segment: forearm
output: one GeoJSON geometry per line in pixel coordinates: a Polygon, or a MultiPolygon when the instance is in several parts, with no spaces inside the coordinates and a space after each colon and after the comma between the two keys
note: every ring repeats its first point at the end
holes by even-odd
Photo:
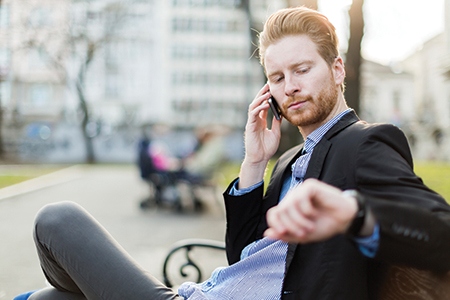
{"type": "Polygon", "coordinates": [[[264,177],[268,162],[269,161],[265,161],[257,163],[253,163],[248,161],[249,160],[244,159],[243,163],[242,163],[239,175],[239,179],[238,188],[241,189],[247,188],[256,184],[262,181],[264,177]]]}

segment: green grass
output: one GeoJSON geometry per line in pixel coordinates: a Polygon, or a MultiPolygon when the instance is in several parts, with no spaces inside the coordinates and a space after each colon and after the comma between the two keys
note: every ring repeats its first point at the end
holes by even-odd
{"type": "Polygon", "coordinates": [[[426,185],[440,194],[450,203],[450,162],[415,162],[415,170],[416,174],[420,176],[423,180],[426,185]]]}
{"type": "Polygon", "coordinates": [[[0,188],[2,188],[19,183],[30,179],[34,178],[33,176],[19,175],[0,175],[0,188]]]}
{"type": "MultiPolygon", "coordinates": [[[[450,203],[450,162],[415,162],[415,171],[417,175],[421,177],[426,185],[440,194],[450,203]]],[[[221,173],[219,184],[225,188],[229,183],[232,180],[238,176],[240,165],[238,164],[228,164],[221,170],[222,174],[221,173]]],[[[271,162],[267,171],[265,181],[268,182],[272,167],[273,167],[274,161],[271,162]]]]}
{"type": "MultiPolygon", "coordinates": [[[[229,163],[225,165],[220,169],[220,176],[218,176],[218,183],[221,187],[225,189],[229,184],[231,181],[238,177],[240,168],[240,163],[229,163]]],[[[275,160],[271,160],[266,171],[265,178],[264,177],[265,182],[269,182],[270,176],[272,172],[272,169],[276,161],[275,160]]]]}
{"type": "MultiPolygon", "coordinates": [[[[424,181],[426,185],[440,194],[450,203],[450,162],[415,162],[415,171],[424,181]]],[[[48,165],[26,165],[6,166],[0,166],[0,188],[15,184],[40,176],[59,170],[68,166],[48,165]]],[[[235,178],[238,176],[240,165],[240,163],[229,163],[222,167],[220,173],[217,177],[219,185],[224,188],[235,178]]],[[[268,182],[275,161],[270,161],[266,174],[265,181],[268,182]]]]}
{"type": "Polygon", "coordinates": [[[57,171],[65,166],[49,165],[4,165],[0,167],[0,188],[3,188],[12,185],[41,176],[47,174],[57,171]]]}

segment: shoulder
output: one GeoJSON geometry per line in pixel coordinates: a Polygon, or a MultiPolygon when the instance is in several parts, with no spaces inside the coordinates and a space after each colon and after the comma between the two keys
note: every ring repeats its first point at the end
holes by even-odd
{"type": "Polygon", "coordinates": [[[386,123],[371,123],[361,120],[359,121],[354,123],[347,127],[343,132],[348,132],[357,133],[368,134],[391,133],[389,134],[395,133],[399,134],[404,135],[402,130],[398,127],[392,124],[386,123]]]}
{"type": "Polygon", "coordinates": [[[364,160],[383,159],[392,158],[392,156],[398,156],[405,160],[412,166],[412,156],[408,141],[405,135],[401,129],[394,125],[385,123],[368,123],[364,121],[358,121],[343,130],[331,138],[332,147],[335,151],[357,158],[364,158],[364,160]]]}
{"type": "Polygon", "coordinates": [[[358,121],[344,129],[338,134],[331,138],[330,140],[335,139],[337,140],[342,139],[348,139],[353,141],[366,142],[372,141],[373,142],[380,142],[392,144],[401,144],[405,145],[408,143],[405,135],[403,131],[398,127],[394,125],[386,123],[370,123],[363,121],[358,121]]]}

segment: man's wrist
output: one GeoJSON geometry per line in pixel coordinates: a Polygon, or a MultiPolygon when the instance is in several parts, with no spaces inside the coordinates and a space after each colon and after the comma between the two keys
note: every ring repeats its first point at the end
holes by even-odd
{"type": "Polygon", "coordinates": [[[355,215],[349,226],[346,231],[346,235],[353,236],[359,236],[364,225],[366,220],[367,214],[367,208],[365,199],[358,191],[354,190],[345,190],[342,194],[346,197],[350,197],[356,200],[357,206],[357,210],[355,215]]]}
{"type": "Polygon", "coordinates": [[[262,181],[264,177],[268,162],[255,163],[251,163],[247,161],[244,159],[243,163],[242,163],[240,172],[239,177],[240,178],[239,183],[239,189],[246,188],[258,183],[262,181]]]}

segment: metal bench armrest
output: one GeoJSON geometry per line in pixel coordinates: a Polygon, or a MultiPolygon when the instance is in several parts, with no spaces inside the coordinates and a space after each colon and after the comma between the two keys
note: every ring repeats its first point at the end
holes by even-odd
{"type": "Polygon", "coordinates": [[[168,265],[171,258],[176,252],[185,250],[185,256],[186,262],[180,266],[179,272],[184,278],[188,274],[183,270],[188,266],[192,267],[196,270],[197,274],[197,278],[196,282],[200,282],[202,279],[202,273],[197,263],[193,261],[190,255],[191,250],[197,247],[200,248],[204,248],[216,250],[225,250],[225,243],[220,241],[204,239],[184,239],[174,244],[167,255],[164,262],[163,269],[163,276],[165,285],[169,287],[173,287],[173,285],[169,278],[168,273],[168,265]]]}

